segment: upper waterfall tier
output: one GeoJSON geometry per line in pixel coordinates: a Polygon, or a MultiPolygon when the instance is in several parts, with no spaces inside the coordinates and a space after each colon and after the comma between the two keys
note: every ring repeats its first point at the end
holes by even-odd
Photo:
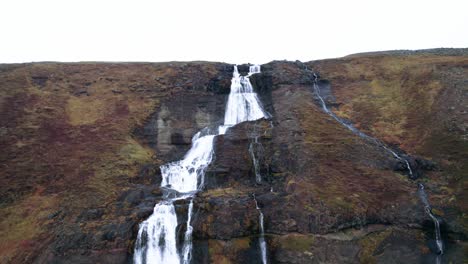
{"type": "Polygon", "coordinates": [[[224,125],[231,126],[246,121],[256,120],[265,117],[269,117],[262,107],[257,95],[254,91],[251,83],[248,77],[253,74],[261,72],[259,64],[254,66],[250,66],[248,75],[246,76],[241,76],[238,71],[237,66],[234,67],[233,77],[231,83],[231,91],[229,96],[224,119],[224,125]]]}

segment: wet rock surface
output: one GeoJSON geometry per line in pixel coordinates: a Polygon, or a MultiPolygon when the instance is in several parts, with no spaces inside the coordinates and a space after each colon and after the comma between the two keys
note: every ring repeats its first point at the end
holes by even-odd
{"type": "MultiPolygon", "coordinates": [[[[0,67],[1,147],[0,212],[3,217],[0,221],[0,263],[130,263],[139,222],[151,215],[154,205],[168,192],[159,188],[161,179],[159,165],[180,159],[189,148],[192,136],[202,128],[222,123],[233,65],[218,63],[191,63],[131,64],[25,64],[0,67]]],[[[264,216],[269,263],[434,263],[433,224],[425,213],[417,194],[417,186],[405,173],[403,164],[379,146],[354,134],[321,110],[315,99],[311,77],[300,62],[275,61],[262,66],[262,72],[250,78],[271,119],[240,123],[215,139],[215,157],[207,171],[204,188],[194,199],[193,263],[260,263],[258,212],[253,198],[254,193],[264,216]],[[257,149],[261,182],[256,179],[255,168],[249,148],[254,142],[257,149]]],[[[320,74],[322,91],[332,111],[406,157],[425,185],[435,214],[443,217],[442,231],[446,248],[441,263],[459,263],[464,257],[467,235],[463,183],[466,179],[466,147],[463,143],[463,106],[466,101],[462,94],[468,58],[443,54],[356,56],[350,58],[311,62],[306,65],[320,74]],[[384,88],[394,84],[391,80],[402,82],[401,91],[387,94],[384,88]],[[409,102],[403,105],[399,92],[409,102]],[[418,112],[411,104],[420,104],[418,112]],[[432,124],[422,121],[430,117],[432,124]]],[[[178,215],[186,215],[188,201],[182,200],[175,204],[178,215]]],[[[178,235],[183,236],[187,219],[179,217],[178,235]]],[[[239,72],[248,72],[248,65],[239,65],[239,72]]]]}

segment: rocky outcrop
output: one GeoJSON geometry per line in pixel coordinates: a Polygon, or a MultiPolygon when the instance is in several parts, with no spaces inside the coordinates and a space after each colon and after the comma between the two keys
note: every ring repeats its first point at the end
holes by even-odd
{"type": "MultiPolygon", "coordinates": [[[[155,205],[167,192],[160,188],[160,165],[181,158],[190,146],[191,137],[202,128],[222,123],[233,66],[220,63],[195,62],[191,63],[131,64],[64,64],[50,63],[0,66],[0,143],[1,151],[0,204],[0,256],[1,263],[130,263],[139,223],[150,215],[155,205]]],[[[416,182],[408,178],[402,163],[376,144],[360,137],[322,111],[312,88],[313,79],[300,62],[275,61],[262,66],[262,72],[250,78],[271,119],[240,123],[215,139],[215,156],[206,174],[204,191],[197,193],[194,204],[194,263],[260,263],[258,210],[253,199],[254,194],[263,213],[269,261],[273,263],[393,263],[395,259],[408,263],[434,262],[433,223],[425,213],[417,194],[416,182]],[[258,162],[261,181],[257,181],[251,151],[252,145],[258,162]]],[[[334,113],[405,157],[425,184],[434,213],[444,219],[442,231],[447,248],[441,261],[459,263],[463,258],[467,235],[463,183],[466,179],[465,113],[466,97],[467,55],[425,54],[375,55],[374,54],[306,63],[308,67],[318,73],[327,103],[334,113]]],[[[178,235],[182,237],[185,232],[187,201],[180,201],[175,204],[179,217],[178,235]]],[[[239,65],[240,73],[248,71],[247,65],[239,65]]]]}

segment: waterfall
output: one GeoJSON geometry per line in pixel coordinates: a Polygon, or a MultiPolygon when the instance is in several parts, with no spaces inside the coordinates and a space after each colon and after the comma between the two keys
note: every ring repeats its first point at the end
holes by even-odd
{"type": "MultiPolygon", "coordinates": [[[[260,130],[259,132],[259,127],[258,125],[254,125],[252,130],[249,131],[249,138],[254,140],[250,140],[249,149],[248,148],[249,152],[253,165],[253,167],[256,183],[261,185],[262,181],[262,177],[260,169],[261,169],[261,164],[264,160],[264,150],[263,146],[261,142],[259,142],[259,138],[262,134],[266,136],[267,130],[267,129],[263,130],[263,134],[260,130]]],[[[274,122],[270,121],[270,127],[273,128],[273,123],[274,122]]]]}
{"type": "Polygon", "coordinates": [[[162,180],[161,186],[166,187],[181,192],[191,192],[196,191],[199,187],[203,187],[199,184],[204,182],[203,178],[205,170],[211,162],[213,153],[213,143],[214,135],[207,135],[200,137],[194,137],[195,140],[192,143],[192,147],[185,156],[183,160],[170,163],[161,166],[162,180]]]}
{"type": "Polygon", "coordinates": [[[264,216],[259,206],[254,194],[253,197],[253,198],[255,202],[256,208],[259,213],[259,221],[260,231],[259,242],[260,250],[261,254],[262,264],[267,264],[267,256],[266,243],[264,235],[264,216]]]}
{"type": "Polygon", "coordinates": [[[261,147],[261,143],[258,142],[258,136],[254,136],[254,141],[249,144],[249,152],[251,156],[254,167],[254,171],[257,183],[261,183],[262,179],[262,177],[260,173],[260,164],[258,155],[262,146],[261,147]]]}
{"type": "Polygon", "coordinates": [[[191,225],[191,221],[193,209],[193,198],[190,202],[188,212],[187,229],[184,237],[183,256],[183,264],[189,264],[191,259],[192,240],[192,236],[193,228],[191,225]]]}
{"type": "Polygon", "coordinates": [[[432,220],[434,223],[434,228],[436,245],[438,250],[437,254],[442,255],[443,253],[443,241],[441,236],[440,225],[439,219],[432,213],[432,208],[428,200],[427,195],[424,189],[425,189],[423,184],[422,183],[418,183],[418,192],[420,199],[424,206],[424,209],[427,214],[432,220]]]}
{"type": "Polygon", "coordinates": [[[228,99],[224,121],[224,126],[232,126],[241,122],[255,120],[269,116],[263,109],[257,95],[253,90],[252,84],[250,82],[249,77],[255,73],[260,72],[260,65],[250,66],[249,72],[247,76],[240,76],[236,65],[235,67],[231,84],[231,90],[228,99]]]}
{"type": "Polygon", "coordinates": [[[212,161],[214,137],[225,133],[231,127],[239,123],[269,117],[268,113],[264,110],[248,78],[255,73],[260,73],[260,65],[250,66],[248,76],[241,76],[235,65],[231,82],[231,88],[225,113],[224,124],[214,131],[207,128],[203,129],[193,136],[191,149],[186,154],[182,160],[168,163],[160,167],[162,176],[161,186],[170,194],[171,198],[167,194],[164,200],[156,204],[152,215],[146,220],[140,224],[134,252],[134,263],[139,264],[153,263],[176,264],[190,264],[192,255],[192,235],[193,229],[191,225],[193,210],[193,199],[197,192],[203,188],[205,171],[212,161]],[[190,199],[187,218],[186,229],[182,249],[178,251],[176,230],[178,223],[177,215],[174,205],[174,201],[190,199]]]}
{"type": "Polygon", "coordinates": [[[176,235],[177,219],[174,206],[172,201],[163,201],[155,206],[153,214],[145,221],[141,224],[136,244],[135,255],[135,263],[165,263],[176,264],[180,263],[179,256],[177,252],[176,241],[176,235]]]}
{"type": "MultiPolygon", "coordinates": [[[[327,108],[325,101],[321,95],[320,88],[317,83],[318,81],[318,76],[313,72],[309,70],[307,66],[304,63],[303,65],[306,71],[311,72],[314,78],[313,81],[314,92],[318,98],[321,104],[323,110],[341,124],[359,136],[376,144],[384,149],[388,152],[395,158],[399,160],[404,162],[408,172],[410,179],[414,179],[413,171],[407,159],[405,159],[389,148],[382,142],[377,139],[367,135],[360,131],[350,124],[347,123],[337,116],[331,111],[327,108]]],[[[441,263],[441,256],[443,253],[443,241],[441,237],[440,224],[439,219],[432,213],[432,209],[428,201],[427,196],[424,190],[424,185],[418,182],[418,193],[421,200],[424,206],[425,211],[434,223],[436,245],[438,250],[436,261],[436,263],[441,263]]]]}
{"type": "MultiPolygon", "coordinates": [[[[394,157],[399,160],[404,162],[410,178],[413,179],[414,177],[413,172],[409,163],[408,160],[402,157],[392,150],[386,146],[380,141],[362,132],[350,124],[346,123],[343,119],[339,118],[336,114],[329,110],[327,106],[325,101],[321,95],[320,88],[317,83],[319,77],[314,73],[312,72],[314,78],[313,82],[314,92],[319,100],[323,110],[329,115],[342,125],[360,137],[369,141],[370,141],[383,148],[388,152],[394,157]]],[[[306,71],[310,71],[305,64],[304,64],[306,71]]]]}

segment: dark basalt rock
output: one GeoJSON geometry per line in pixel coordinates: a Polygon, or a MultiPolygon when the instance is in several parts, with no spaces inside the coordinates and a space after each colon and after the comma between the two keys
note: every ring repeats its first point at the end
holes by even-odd
{"type": "MultiPolygon", "coordinates": [[[[252,186],[256,185],[255,175],[251,155],[249,152],[249,145],[255,140],[255,136],[258,136],[257,141],[267,149],[271,136],[271,128],[269,120],[262,120],[251,122],[245,122],[229,129],[225,135],[216,136],[214,144],[214,150],[215,156],[213,161],[207,170],[205,177],[205,189],[223,188],[231,186],[235,186],[239,183],[248,186],[252,186]]],[[[265,181],[268,177],[268,165],[265,161],[261,166],[261,171],[265,181]]]]}
{"type": "Polygon", "coordinates": [[[247,236],[258,233],[258,216],[253,199],[248,196],[244,196],[235,198],[219,197],[206,197],[204,196],[196,199],[195,204],[196,217],[193,224],[194,230],[194,239],[222,239],[224,240],[239,237],[247,236]],[[216,214],[216,218],[212,216],[216,214]]]}
{"type": "Polygon", "coordinates": [[[32,76],[32,80],[33,84],[34,84],[40,87],[41,88],[43,88],[46,84],[46,83],[48,80],[48,76],[32,76]]]}
{"type": "Polygon", "coordinates": [[[78,217],[77,221],[79,222],[93,220],[97,220],[101,218],[104,213],[104,210],[100,208],[96,209],[91,209],[84,212],[78,217]]]}
{"type": "Polygon", "coordinates": [[[213,123],[219,122],[224,116],[224,111],[225,95],[221,94],[201,93],[195,93],[193,94],[180,94],[174,97],[169,98],[162,102],[159,111],[151,115],[144,126],[134,130],[134,135],[151,146],[165,162],[181,159],[186,151],[190,148],[192,136],[205,127],[209,126],[213,123]]]}
{"type": "MultiPolygon", "coordinates": [[[[215,127],[222,123],[233,68],[230,64],[199,62],[172,62],[160,64],[94,64],[44,64],[0,66],[0,148],[1,172],[0,183],[0,232],[3,236],[0,263],[130,263],[139,224],[152,214],[154,205],[169,191],[159,187],[161,180],[159,165],[181,159],[190,146],[192,136],[205,127],[215,127]]],[[[259,245],[259,213],[253,199],[253,193],[263,214],[269,263],[389,263],[398,260],[405,263],[434,262],[433,223],[418,200],[416,183],[404,176],[406,166],[374,144],[357,136],[326,114],[314,100],[311,76],[300,62],[275,61],[262,66],[262,73],[250,77],[251,83],[272,119],[241,123],[215,139],[215,156],[206,173],[205,186],[195,197],[193,220],[193,263],[261,263],[259,245]],[[257,182],[249,148],[256,138],[255,149],[260,165],[261,182],[257,182]]],[[[466,76],[466,60],[463,56],[434,58],[427,54],[421,57],[412,53],[414,57],[393,57],[383,54],[306,63],[308,67],[321,74],[320,89],[331,109],[367,134],[374,136],[408,160],[418,180],[424,182],[434,214],[441,218],[443,238],[446,248],[442,262],[457,263],[464,257],[467,235],[465,220],[461,216],[465,210],[461,180],[466,166],[466,143],[463,139],[463,107],[465,98],[462,89],[466,76]],[[395,98],[389,98],[383,91],[391,91],[395,98]],[[390,90],[400,84],[399,91],[390,90]],[[394,123],[389,124],[387,113],[394,123]]],[[[179,216],[177,231],[180,243],[186,229],[188,200],[179,200],[174,205],[179,216]]],[[[249,65],[239,65],[239,71],[246,75],[249,65]]]]}

